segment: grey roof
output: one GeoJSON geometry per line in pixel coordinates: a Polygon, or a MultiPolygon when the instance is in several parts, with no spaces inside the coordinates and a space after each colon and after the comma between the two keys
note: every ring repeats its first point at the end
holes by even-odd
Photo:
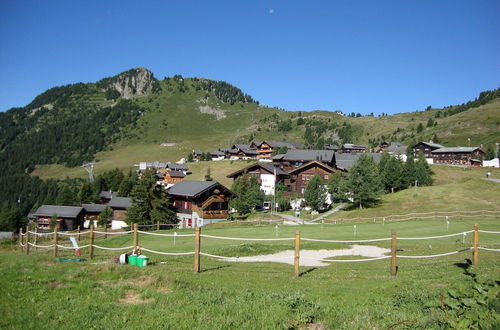
{"type": "Polygon", "coordinates": [[[211,188],[215,186],[220,186],[228,190],[224,186],[219,183],[215,181],[202,181],[188,180],[184,180],[174,185],[168,189],[168,194],[173,195],[191,197],[195,197],[201,194],[211,188]]]}
{"type": "Polygon", "coordinates": [[[295,142],[287,141],[264,141],[260,144],[265,143],[274,148],[279,147],[286,147],[292,149],[296,149],[303,148],[303,144],[295,142]]]}
{"type": "Polygon", "coordinates": [[[99,198],[105,199],[109,199],[113,198],[117,196],[117,192],[107,191],[101,191],[99,194],[99,198]]]}
{"type": "Polygon", "coordinates": [[[366,149],[366,146],[362,145],[357,145],[349,143],[347,143],[343,145],[343,149],[366,149]]]}
{"type": "Polygon", "coordinates": [[[167,168],[174,170],[188,171],[188,166],[183,164],[168,163],[167,166],[167,168]]]}
{"type": "Polygon", "coordinates": [[[276,171],[277,176],[289,176],[289,174],[281,169],[272,165],[273,164],[261,163],[255,163],[253,164],[248,166],[244,168],[234,172],[227,175],[227,177],[234,177],[238,174],[248,171],[255,167],[261,167],[268,171],[269,173],[273,173],[276,171]]]}
{"type": "Polygon", "coordinates": [[[477,150],[482,150],[478,147],[444,147],[432,151],[431,153],[471,153],[477,150]]]}
{"type": "Polygon", "coordinates": [[[250,145],[246,144],[236,144],[234,145],[233,145],[232,149],[237,149],[241,150],[246,149],[250,149],[250,145]]]}
{"type": "Polygon", "coordinates": [[[408,146],[402,145],[398,143],[400,145],[394,145],[392,144],[388,146],[385,150],[389,153],[394,154],[405,154],[408,146]]]}
{"type": "Polygon", "coordinates": [[[335,160],[336,166],[337,168],[345,170],[349,170],[359,158],[363,155],[367,155],[372,156],[372,157],[377,164],[380,162],[381,153],[337,153],[335,156],[335,160]]]}
{"type": "Polygon", "coordinates": [[[270,158],[273,160],[279,160],[284,159],[282,158],[286,155],[284,154],[278,154],[270,158]]]}
{"type": "Polygon", "coordinates": [[[112,208],[128,208],[132,205],[132,201],[131,198],[125,197],[113,197],[109,202],[107,205],[112,208]]]}
{"type": "Polygon", "coordinates": [[[185,176],[184,172],[180,171],[167,171],[168,174],[172,177],[177,177],[184,178],[185,176]]]}
{"type": "Polygon", "coordinates": [[[324,148],[327,150],[337,150],[340,148],[337,145],[333,144],[324,144],[324,148]]]}
{"type": "Polygon", "coordinates": [[[436,143],[431,142],[427,142],[422,141],[418,142],[415,146],[414,144],[413,149],[416,145],[420,144],[424,144],[428,145],[428,146],[436,149],[440,148],[444,148],[444,146],[436,143]]]}
{"type": "Polygon", "coordinates": [[[332,162],[335,154],[334,150],[312,150],[296,149],[292,149],[287,151],[282,158],[273,158],[276,159],[281,159],[291,161],[303,161],[301,162],[316,160],[324,162],[332,162]]]}
{"type": "Polygon", "coordinates": [[[244,149],[240,151],[247,155],[256,155],[258,154],[257,150],[251,149],[244,149]]]}
{"type": "Polygon", "coordinates": [[[211,156],[225,156],[225,153],[223,152],[216,151],[218,152],[210,152],[211,156]]]}
{"type": "Polygon", "coordinates": [[[75,218],[81,213],[83,209],[82,207],[70,206],[47,205],[41,205],[33,215],[38,216],[51,217],[55,215],[58,217],[67,218],[75,218]]]}
{"type": "Polygon", "coordinates": [[[100,213],[108,206],[105,204],[81,204],[81,205],[85,211],[85,212],[94,213],[100,213]]]}

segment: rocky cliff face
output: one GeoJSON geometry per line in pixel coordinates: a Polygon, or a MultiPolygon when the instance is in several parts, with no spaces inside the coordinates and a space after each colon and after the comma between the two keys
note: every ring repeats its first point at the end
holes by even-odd
{"type": "Polygon", "coordinates": [[[129,99],[138,95],[144,95],[153,90],[159,87],[159,83],[150,71],[144,68],[136,68],[119,74],[111,78],[105,78],[98,83],[102,88],[116,90],[122,98],[129,99]]]}

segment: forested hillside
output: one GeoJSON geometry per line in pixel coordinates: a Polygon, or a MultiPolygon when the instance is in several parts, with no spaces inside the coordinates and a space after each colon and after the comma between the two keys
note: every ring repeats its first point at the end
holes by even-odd
{"type": "Polygon", "coordinates": [[[70,182],[74,185],[81,185],[87,174],[79,165],[89,161],[96,161],[95,170],[98,174],[118,168],[126,172],[140,161],[176,161],[194,149],[201,150],[216,150],[221,147],[228,147],[235,143],[246,143],[256,140],[289,140],[320,148],[326,143],[361,143],[373,147],[383,140],[399,141],[408,144],[421,140],[433,140],[446,145],[467,145],[469,137],[472,145],[484,144],[485,148],[500,140],[500,115],[499,90],[482,92],[477,99],[461,105],[435,109],[430,106],[425,110],[388,116],[379,116],[355,114],[344,116],[328,111],[290,111],[264,106],[238,88],[226,82],[200,78],[184,78],[180,74],[158,80],[148,69],[136,68],[94,83],[80,83],[52,88],[36,97],[29,105],[0,113],[0,197],[4,204],[3,209],[20,206],[24,215],[34,206],[45,201],[52,189],[60,189],[61,182],[47,179],[63,180],[67,177],[82,179],[70,182]]]}

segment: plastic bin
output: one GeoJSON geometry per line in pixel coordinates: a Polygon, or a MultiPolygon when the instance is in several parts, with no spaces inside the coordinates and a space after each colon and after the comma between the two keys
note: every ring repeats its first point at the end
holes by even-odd
{"type": "Polygon", "coordinates": [[[140,267],[144,267],[147,266],[149,259],[148,257],[141,255],[142,256],[138,256],[136,260],[136,265],[140,267]]]}
{"type": "Polygon", "coordinates": [[[137,265],[137,261],[138,257],[137,255],[132,255],[128,256],[128,263],[132,265],[137,265]]]}

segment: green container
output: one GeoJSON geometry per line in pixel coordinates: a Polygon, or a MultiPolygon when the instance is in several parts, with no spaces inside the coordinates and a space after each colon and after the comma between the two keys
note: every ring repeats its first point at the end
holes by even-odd
{"type": "Polygon", "coordinates": [[[139,256],[136,261],[136,265],[140,267],[143,267],[147,266],[149,258],[145,256],[139,256]]]}
{"type": "Polygon", "coordinates": [[[137,261],[138,257],[137,255],[132,255],[128,256],[128,263],[132,265],[137,265],[137,261]]]}

